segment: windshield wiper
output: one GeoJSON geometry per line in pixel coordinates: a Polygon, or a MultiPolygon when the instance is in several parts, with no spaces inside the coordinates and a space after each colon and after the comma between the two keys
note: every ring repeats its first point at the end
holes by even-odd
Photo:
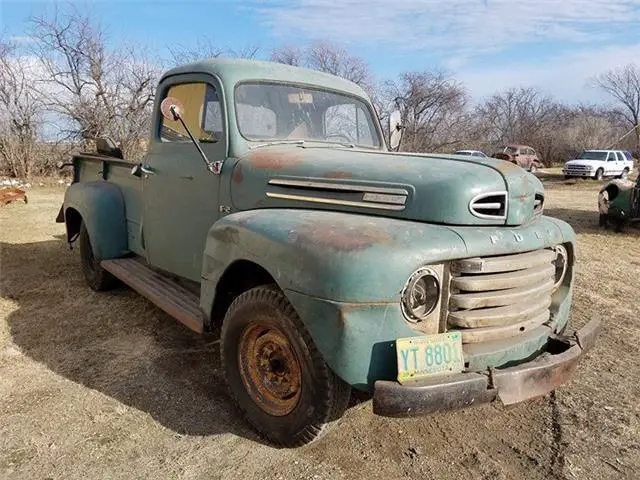
{"type": "Polygon", "coordinates": [[[275,145],[287,144],[300,145],[304,145],[305,140],[276,140],[278,141],[273,141],[261,144],[249,146],[249,149],[253,149],[263,147],[275,145]]]}

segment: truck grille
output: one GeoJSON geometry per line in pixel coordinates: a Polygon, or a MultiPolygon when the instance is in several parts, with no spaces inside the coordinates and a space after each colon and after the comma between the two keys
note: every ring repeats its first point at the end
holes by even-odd
{"type": "Polygon", "coordinates": [[[539,326],[548,321],[550,317],[551,294],[554,289],[556,251],[549,249],[544,249],[519,254],[459,260],[451,264],[451,277],[449,304],[447,320],[449,330],[460,330],[463,343],[475,343],[494,340],[516,336],[539,326]]]}
{"type": "Polygon", "coordinates": [[[566,166],[566,170],[569,171],[588,171],[592,168],[590,166],[586,165],[568,165],[570,166],[566,166]]]}

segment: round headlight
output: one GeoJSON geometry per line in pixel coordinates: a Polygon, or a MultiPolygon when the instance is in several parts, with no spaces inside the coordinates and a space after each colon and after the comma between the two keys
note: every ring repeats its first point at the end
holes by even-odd
{"type": "Polygon", "coordinates": [[[438,303],[440,295],[440,287],[439,280],[436,273],[432,270],[428,268],[421,268],[412,274],[402,293],[401,303],[403,312],[406,318],[411,322],[417,323],[423,320],[434,310],[438,303]]]}
{"type": "Polygon", "coordinates": [[[553,248],[557,256],[554,261],[555,269],[555,277],[554,290],[558,288],[562,283],[566,275],[568,268],[568,261],[569,263],[568,253],[566,249],[563,245],[558,245],[553,248]]]}

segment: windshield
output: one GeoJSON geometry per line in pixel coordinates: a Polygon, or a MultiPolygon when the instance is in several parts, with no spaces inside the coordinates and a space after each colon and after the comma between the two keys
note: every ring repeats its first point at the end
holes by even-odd
{"type": "Polygon", "coordinates": [[[379,148],[381,143],[372,115],[366,103],[354,97],[342,94],[311,88],[292,85],[261,83],[246,83],[237,86],[235,90],[235,103],[237,122],[241,134],[250,141],[293,140],[303,140],[351,144],[362,147],[379,148]]]}
{"type": "Polygon", "coordinates": [[[509,146],[504,148],[504,153],[511,154],[513,155],[514,154],[518,153],[518,148],[509,146]]]}
{"type": "Polygon", "coordinates": [[[602,160],[602,161],[606,160],[608,152],[596,151],[583,151],[577,158],[577,159],[584,160],[602,160]]]}

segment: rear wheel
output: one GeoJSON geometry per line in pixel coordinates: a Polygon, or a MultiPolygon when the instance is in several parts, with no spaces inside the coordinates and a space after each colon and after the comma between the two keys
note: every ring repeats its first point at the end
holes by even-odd
{"type": "Polygon", "coordinates": [[[534,173],[538,170],[537,169],[536,165],[533,164],[530,166],[530,170],[528,170],[532,173],[534,173]]]}
{"type": "Polygon", "coordinates": [[[599,168],[596,172],[595,176],[595,180],[600,181],[602,180],[604,173],[603,169],[601,168],[599,168]]]}
{"type": "Polygon", "coordinates": [[[79,244],[82,270],[87,283],[94,291],[103,291],[113,288],[117,283],[117,279],[112,275],[101,267],[99,261],[95,258],[89,235],[84,223],[82,221],[79,236],[79,244]]]}
{"type": "Polygon", "coordinates": [[[310,442],[324,434],[329,424],[343,415],[349,400],[351,387],[332,372],[315,346],[309,334],[283,293],[273,286],[253,288],[236,298],[225,316],[221,334],[221,360],[230,393],[250,424],[263,436],[275,444],[285,446],[299,446],[310,442]]]}

